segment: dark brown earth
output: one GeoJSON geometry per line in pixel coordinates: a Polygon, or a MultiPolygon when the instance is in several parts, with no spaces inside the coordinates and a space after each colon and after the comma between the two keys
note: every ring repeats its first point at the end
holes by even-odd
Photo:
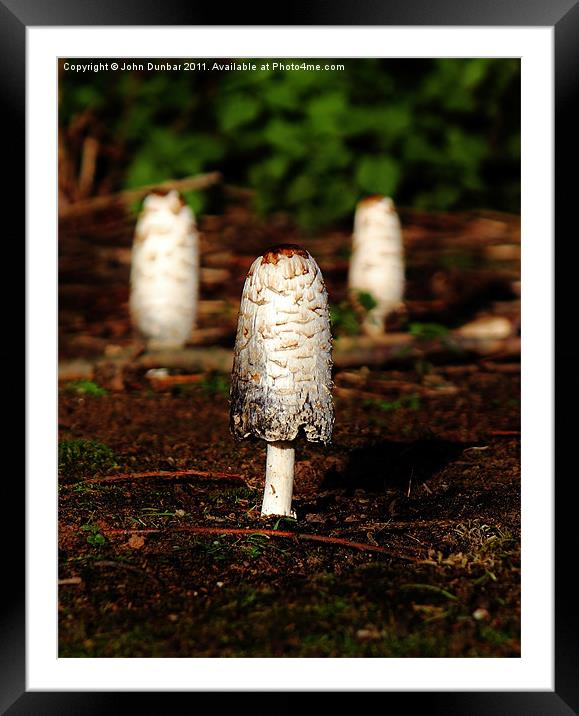
{"type": "MultiPolygon", "coordinates": [[[[299,441],[296,454],[295,505],[298,521],[260,518],[266,445],[258,441],[235,442],[229,433],[228,374],[172,371],[153,380],[142,369],[128,370],[124,381],[101,387],[98,372],[87,382],[73,382],[70,371],[60,384],[59,577],[60,657],[516,657],[520,655],[520,368],[518,356],[501,352],[481,357],[453,352],[447,359],[425,356],[339,370],[334,374],[336,414],[333,442],[329,447],[299,441]],[[152,473],[158,475],[98,483],[106,475],[152,473]],[[275,536],[271,532],[293,532],[305,538],[275,536]],[[308,535],[328,537],[330,541],[310,541],[308,535]],[[204,476],[175,474],[195,470],[204,476]]],[[[506,316],[518,331],[519,218],[493,214],[435,215],[402,212],[408,275],[406,313],[395,330],[406,332],[413,323],[418,336],[458,326],[481,315],[506,316]]],[[[130,349],[134,342],[127,310],[132,219],[113,215],[60,226],[60,361],[94,360],[130,349]]],[[[346,334],[354,319],[344,302],[350,237],[347,229],[317,237],[303,237],[279,217],[265,226],[244,209],[232,206],[223,217],[202,217],[201,314],[194,344],[232,346],[239,296],[247,268],[268,245],[298,242],[316,258],[326,279],[333,309],[334,335],[346,334]]]]}
{"type": "MultiPolygon", "coordinates": [[[[427,377],[458,389],[455,394],[416,398],[411,406],[392,407],[377,394],[376,401],[337,397],[334,443],[327,448],[302,442],[297,449],[295,500],[298,522],[259,517],[265,453],[263,442],[235,443],[228,433],[228,401],[216,380],[174,387],[161,394],[146,387],[130,394],[91,396],[63,389],[60,401],[61,439],[88,438],[102,442],[114,451],[120,473],[200,469],[241,475],[249,486],[191,477],[171,481],[149,478],[107,485],[87,483],[74,474],[60,477],[60,577],[67,582],[60,587],[60,656],[410,656],[519,656],[519,441],[516,435],[495,434],[519,430],[519,375],[469,366],[476,370],[464,373],[454,365],[448,373],[442,366],[427,377]],[[394,557],[337,545],[260,536],[252,530],[277,527],[281,530],[334,536],[388,548],[394,557]],[[247,535],[196,534],[177,530],[189,526],[248,529],[247,535]],[[156,529],[153,534],[112,534],[112,529],[156,529]],[[103,535],[102,545],[86,539],[95,534],[103,535]]],[[[357,379],[367,382],[394,379],[424,385],[424,378],[412,372],[359,371],[335,375],[338,388],[357,379]]]]}

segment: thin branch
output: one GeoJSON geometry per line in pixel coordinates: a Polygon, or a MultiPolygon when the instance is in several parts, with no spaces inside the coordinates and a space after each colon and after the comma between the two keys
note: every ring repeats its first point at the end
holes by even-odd
{"type": "Polygon", "coordinates": [[[127,205],[142,198],[153,190],[168,190],[175,189],[179,191],[186,191],[203,189],[218,183],[221,179],[221,175],[218,171],[191,177],[154,184],[103,196],[99,196],[65,205],[60,207],[60,219],[67,219],[80,216],[95,211],[106,209],[119,204],[127,205]]]}
{"type": "Polygon", "coordinates": [[[319,535],[306,534],[289,531],[280,531],[269,529],[220,528],[214,527],[181,527],[166,530],[156,529],[111,529],[103,530],[107,535],[160,534],[170,534],[178,532],[221,535],[251,535],[258,534],[272,537],[309,541],[314,541],[346,547],[363,551],[377,552],[399,560],[417,563],[421,561],[416,558],[394,552],[382,547],[359,542],[354,542],[343,538],[319,535]]]}
{"type": "Polygon", "coordinates": [[[74,577],[66,578],[58,580],[58,586],[67,586],[69,585],[74,586],[79,585],[82,583],[82,579],[80,577],[76,576],[74,577]]]}
{"type": "Polygon", "coordinates": [[[114,483],[124,481],[130,481],[149,478],[153,479],[158,478],[165,480],[178,480],[184,477],[193,476],[208,480],[219,480],[226,481],[247,486],[246,482],[242,476],[238,474],[217,472],[211,472],[192,470],[183,470],[179,471],[155,471],[136,473],[128,473],[104,476],[87,479],[79,483],[72,485],[64,485],[61,487],[70,489],[75,487],[79,484],[101,484],[114,483]]]}
{"type": "Polygon", "coordinates": [[[90,193],[94,180],[99,149],[99,143],[97,139],[91,136],[87,136],[84,141],[83,146],[80,174],[78,181],[78,193],[81,198],[87,197],[90,193]]]}

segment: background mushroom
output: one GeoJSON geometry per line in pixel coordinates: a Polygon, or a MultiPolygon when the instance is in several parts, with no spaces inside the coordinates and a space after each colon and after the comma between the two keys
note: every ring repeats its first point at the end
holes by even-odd
{"type": "Polygon", "coordinates": [[[253,435],[267,441],[266,480],[262,510],[263,515],[292,515],[291,505],[294,468],[294,441],[301,431],[309,441],[328,443],[331,438],[334,416],[331,388],[331,339],[327,294],[320,269],[310,254],[300,247],[288,244],[271,248],[253,262],[247,275],[242,294],[235,347],[231,386],[231,431],[239,440],[253,435]]]}
{"type": "Polygon", "coordinates": [[[151,193],[145,199],[136,226],[132,252],[130,310],[134,326],[147,340],[149,349],[180,348],[189,339],[196,320],[199,276],[198,236],[193,213],[176,190],[165,193],[151,193]]]}
{"type": "Polygon", "coordinates": [[[390,198],[382,196],[370,196],[360,201],[357,206],[354,224],[353,247],[348,280],[350,292],[355,303],[360,303],[360,294],[369,294],[374,305],[365,312],[362,325],[364,332],[369,335],[379,335],[383,333],[387,316],[401,306],[403,298],[405,282],[403,245],[400,222],[393,202],[390,198]]]}

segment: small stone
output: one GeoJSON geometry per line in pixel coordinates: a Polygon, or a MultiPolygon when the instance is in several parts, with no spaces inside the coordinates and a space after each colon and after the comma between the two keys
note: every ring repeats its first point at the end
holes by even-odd
{"type": "Polygon", "coordinates": [[[219,581],[216,583],[217,587],[222,588],[224,586],[224,582],[220,581],[219,581]]]}
{"type": "Polygon", "coordinates": [[[154,368],[147,370],[146,374],[145,374],[147,378],[165,378],[169,376],[169,371],[165,368],[154,368]]]}
{"type": "Polygon", "coordinates": [[[474,611],[472,615],[475,620],[479,621],[483,621],[488,619],[489,617],[489,613],[486,609],[482,608],[479,608],[474,611]]]}
{"type": "Polygon", "coordinates": [[[180,509],[179,509],[175,511],[175,516],[180,517],[182,517],[186,515],[186,513],[184,510],[180,509]]]}
{"type": "Polygon", "coordinates": [[[142,548],[145,543],[145,538],[141,535],[131,535],[127,543],[130,548],[134,549],[138,549],[142,548]]]}
{"type": "Polygon", "coordinates": [[[168,620],[174,623],[174,622],[178,621],[178,616],[175,614],[168,614],[168,617],[167,615],[168,620]]]}
{"type": "Polygon", "coordinates": [[[363,629],[359,629],[356,633],[356,637],[361,641],[370,641],[380,639],[381,635],[379,631],[374,626],[370,626],[363,629]]]}

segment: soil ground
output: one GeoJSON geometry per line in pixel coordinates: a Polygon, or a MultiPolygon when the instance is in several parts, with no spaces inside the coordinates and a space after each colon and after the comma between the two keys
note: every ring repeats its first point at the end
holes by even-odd
{"type": "MultiPolygon", "coordinates": [[[[323,656],[502,657],[519,655],[519,438],[519,396],[519,374],[478,370],[470,372],[439,366],[434,375],[457,388],[456,394],[416,398],[411,405],[336,397],[336,434],[330,447],[298,443],[294,502],[298,521],[260,518],[265,448],[261,441],[235,443],[228,432],[228,401],[216,379],[157,393],[146,387],[128,394],[92,396],[64,388],[60,398],[62,440],[85,438],[99,441],[114,450],[118,473],[194,469],[242,475],[248,485],[191,477],[174,480],[143,478],[112,484],[88,483],[73,472],[60,477],[60,578],[65,581],[60,588],[60,655],[64,657],[323,656]],[[332,536],[387,548],[393,556],[344,546],[254,534],[260,527],[332,536]],[[199,534],[178,530],[188,526],[248,529],[247,535],[199,534]],[[151,533],[112,534],[111,529],[159,530],[151,533]]],[[[423,382],[425,377],[410,371],[358,371],[361,380],[423,382]]],[[[92,477],[89,463],[84,476],[92,477]]]]}
{"type": "MultiPolygon", "coordinates": [[[[154,383],[137,370],[117,393],[68,378],[60,384],[59,556],[59,636],[61,657],[515,657],[520,656],[520,369],[518,356],[455,356],[440,362],[414,359],[335,371],[336,422],[332,444],[326,447],[301,441],[297,443],[294,505],[298,520],[260,518],[266,447],[261,441],[235,442],[229,432],[228,374],[198,374],[185,384],[154,383]],[[109,474],[171,472],[108,483],[89,481],[109,474]],[[174,477],[179,470],[198,470],[211,475],[174,477]],[[311,541],[311,534],[349,542],[311,541]],[[259,534],[264,529],[303,536],[259,534]]],[[[484,313],[518,319],[518,218],[504,216],[404,216],[408,275],[406,320],[455,326],[484,313]]],[[[132,222],[113,219],[89,227],[61,226],[61,359],[89,358],[124,349],[133,342],[127,308],[132,222]]],[[[279,240],[303,242],[280,224],[265,230],[244,212],[224,218],[207,217],[202,226],[202,296],[206,302],[200,328],[222,328],[221,345],[232,347],[237,305],[246,269],[264,247],[279,240]]],[[[350,237],[346,230],[304,243],[320,263],[334,307],[343,303],[350,237]]]]}

